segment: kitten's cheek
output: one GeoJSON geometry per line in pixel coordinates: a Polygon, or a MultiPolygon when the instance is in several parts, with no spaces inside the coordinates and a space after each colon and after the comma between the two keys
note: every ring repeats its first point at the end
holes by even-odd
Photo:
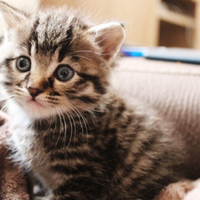
{"type": "Polygon", "coordinates": [[[28,102],[32,100],[32,97],[30,96],[26,96],[24,99],[25,102],[28,102]]]}

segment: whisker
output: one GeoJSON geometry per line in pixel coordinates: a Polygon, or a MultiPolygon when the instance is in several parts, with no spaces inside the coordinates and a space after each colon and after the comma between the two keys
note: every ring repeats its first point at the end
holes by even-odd
{"type": "Polygon", "coordinates": [[[74,106],[69,103],[68,102],[68,107],[69,105],[72,110],[78,117],[82,131],[82,137],[84,133],[84,131],[83,124],[85,128],[85,131],[88,139],[88,124],[87,120],[79,110],[74,107],[74,106]]]}
{"type": "Polygon", "coordinates": [[[4,101],[15,97],[17,96],[13,94],[11,95],[5,95],[0,97],[0,101],[4,101]]]}
{"type": "MultiPolygon", "coordinates": [[[[62,125],[62,118],[61,114],[57,108],[56,109],[58,114],[59,122],[60,120],[59,128],[59,134],[58,132],[59,135],[55,144],[54,149],[56,147],[60,139],[62,132],[61,133],[62,128],[61,130],[60,128],[62,125]]],[[[58,130],[58,129],[57,128],[57,130],[58,130]]]]}
{"type": "Polygon", "coordinates": [[[78,58],[86,58],[84,59],[88,60],[92,62],[93,60],[85,56],[75,55],[72,56],[76,56],[78,58]]]}
{"type": "Polygon", "coordinates": [[[69,112],[68,113],[69,115],[72,120],[72,122],[74,126],[74,130],[72,134],[74,135],[74,143],[75,141],[77,130],[76,124],[72,114],[69,112]]]}
{"type": "Polygon", "coordinates": [[[70,135],[68,143],[66,147],[66,149],[68,149],[71,143],[73,132],[73,126],[70,116],[68,112],[64,113],[67,115],[70,125],[70,135]]]}
{"type": "Polygon", "coordinates": [[[61,110],[58,108],[57,107],[59,114],[60,112],[63,121],[63,125],[61,126],[63,126],[63,130],[62,131],[64,134],[63,148],[64,150],[65,148],[65,143],[67,139],[67,128],[68,130],[66,120],[64,114],[62,114],[61,110]]]}
{"type": "Polygon", "coordinates": [[[93,51],[91,50],[80,50],[78,51],[70,52],[69,55],[76,53],[92,53],[98,55],[102,55],[102,53],[93,51]]]}
{"type": "Polygon", "coordinates": [[[84,133],[83,124],[82,126],[81,117],[84,124],[86,133],[88,132],[88,128],[86,127],[88,127],[88,123],[86,119],[80,111],[72,105],[70,104],[69,103],[70,106],[77,115],[78,116],[82,127],[82,133],[83,131],[82,135],[84,133]]]}

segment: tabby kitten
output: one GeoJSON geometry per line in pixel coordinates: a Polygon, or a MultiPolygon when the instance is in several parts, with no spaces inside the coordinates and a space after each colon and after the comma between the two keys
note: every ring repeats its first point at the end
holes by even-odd
{"type": "Polygon", "coordinates": [[[75,13],[64,8],[44,10],[30,15],[0,1],[0,6],[4,27],[4,35],[1,42],[0,68],[1,96],[5,101],[5,107],[12,120],[10,130],[11,136],[8,140],[8,144],[12,151],[11,158],[26,170],[32,171],[47,188],[51,191],[51,195],[45,199],[58,200],[133,200],[140,199],[144,200],[151,199],[166,185],[178,179],[180,175],[175,171],[179,164],[177,148],[173,146],[173,137],[165,125],[152,112],[148,113],[146,109],[132,102],[125,101],[114,92],[110,83],[110,71],[114,60],[124,39],[124,28],[121,24],[114,22],[97,25],[92,25],[75,13]]]}

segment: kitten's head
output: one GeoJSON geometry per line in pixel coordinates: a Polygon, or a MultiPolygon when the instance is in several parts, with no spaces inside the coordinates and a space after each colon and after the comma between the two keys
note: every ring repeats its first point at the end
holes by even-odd
{"type": "Polygon", "coordinates": [[[0,80],[7,97],[17,106],[21,108],[33,118],[41,118],[60,113],[76,109],[82,111],[91,109],[101,98],[107,91],[109,79],[109,73],[111,64],[119,50],[124,38],[124,29],[121,24],[114,22],[107,23],[99,25],[91,25],[72,11],[69,11],[65,8],[57,10],[50,10],[40,11],[34,14],[29,15],[24,12],[11,7],[0,1],[0,8],[4,26],[4,36],[1,42],[0,69],[0,80]]]}

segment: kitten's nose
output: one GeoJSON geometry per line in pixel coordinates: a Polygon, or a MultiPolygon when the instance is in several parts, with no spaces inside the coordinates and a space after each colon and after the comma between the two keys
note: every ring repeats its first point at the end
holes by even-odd
{"type": "Polygon", "coordinates": [[[29,88],[27,88],[31,96],[34,98],[39,95],[39,94],[43,92],[43,91],[37,88],[27,87],[29,88]]]}

